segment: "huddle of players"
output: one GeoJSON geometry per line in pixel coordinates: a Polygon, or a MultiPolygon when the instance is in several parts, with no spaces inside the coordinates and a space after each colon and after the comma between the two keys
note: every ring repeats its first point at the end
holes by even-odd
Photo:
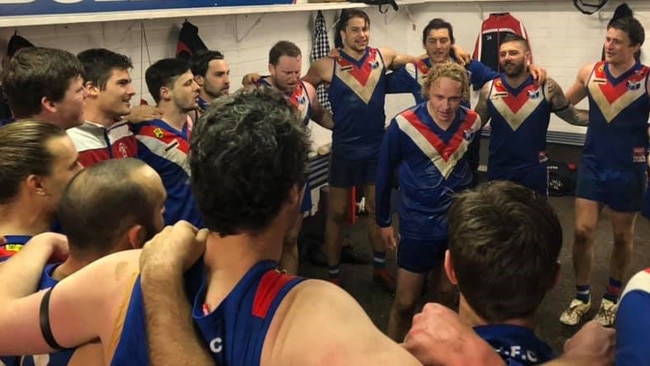
{"type": "MultiPolygon", "coordinates": [[[[111,227],[120,229],[97,239],[87,234],[69,238],[70,256],[63,264],[44,272],[56,281],[66,277],[91,261],[120,248],[139,247],[161,228],[163,220],[159,216],[169,213],[170,207],[186,212],[170,204],[172,195],[184,196],[177,190],[181,183],[192,182],[200,219],[208,230],[205,260],[207,267],[197,269],[197,279],[188,284],[197,301],[193,315],[212,351],[210,355],[219,363],[241,362],[245,364],[283,360],[305,360],[304,349],[300,347],[301,342],[316,342],[309,337],[314,332],[300,327],[290,328],[288,324],[312,324],[319,320],[308,318],[321,316],[334,326],[341,324],[335,321],[345,314],[347,326],[336,329],[322,328],[338,348],[342,342],[353,351],[364,342],[379,341],[395,361],[405,362],[410,358],[386,339],[362,316],[354,329],[366,329],[368,337],[360,341],[348,334],[353,324],[348,320],[349,315],[360,312],[353,300],[335,287],[321,283],[289,277],[274,270],[286,231],[295,226],[305,182],[304,169],[306,150],[304,131],[290,123],[295,120],[295,109],[304,114],[299,102],[313,104],[313,89],[299,81],[299,62],[284,68],[270,62],[270,84],[286,94],[278,95],[265,91],[247,93],[219,99],[215,106],[208,109],[196,127],[200,132],[189,143],[192,123],[187,114],[198,107],[197,97],[206,98],[204,90],[209,89],[207,77],[194,79],[187,64],[177,60],[164,60],[155,64],[146,73],[147,84],[159,110],[147,111],[157,117],[123,130],[124,124],[114,121],[129,113],[129,100],[134,93],[128,75],[130,65],[109,67],[108,77],[97,70],[98,76],[85,75],[86,66],[81,72],[64,79],[71,90],[38,98],[37,108],[22,116],[14,110],[16,118],[55,123],[54,116],[73,112],[66,103],[74,99],[83,110],[75,119],[63,118],[66,128],[85,120],[78,133],[69,133],[79,155],[74,154],[69,140],[56,129],[49,134],[43,132],[37,149],[49,153],[50,159],[42,160],[52,164],[64,155],[68,158],[68,180],[84,182],[77,185],[60,185],[67,177],[49,177],[59,173],[60,169],[52,170],[53,165],[25,170],[18,176],[13,192],[1,205],[10,204],[24,190],[32,194],[35,204],[46,197],[50,205],[48,213],[51,222],[53,201],[58,193],[64,203],[64,198],[78,200],[74,207],[98,207],[85,202],[91,194],[84,191],[90,181],[97,192],[92,196],[104,199],[106,207],[96,218],[59,219],[66,233],[76,225],[88,230],[119,210],[110,209],[112,204],[133,209],[132,199],[119,200],[115,198],[134,188],[111,194],[110,186],[117,190],[106,171],[118,168],[117,164],[124,164],[125,183],[129,178],[150,194],[140,194],[142,215],[123,214],[115,217],[119,219],[129,218],[133,221],[111,227]],[[84,156],[96,157],[106,153],[110,157],[128,156],[131,148],[139,154],[144,151],[151,156],[143,159],[156,170],[144,172],[146,166],[134,164],[132,159],[116,160],[98,164],[75,175],[84,156]],[[328,310],[318,315],[299,313],[300,306],[314,306],[316,289],[328,300],[320,305],[328,310]],[[236,263],[235,255],[249,255],[237,270],[230,268],[224,252],[231,252],[236,263]],[[286,352],[267,353],[261,345],[274,344],[274,340],[285,342],[286,352]],[[90,257],[91,250],[82,244],[101,242],[109,246],[90,257]],[[249,183],[274,180],[267,191],[249,183]],[[243,341],[232,334],[250,332],[254,328],[254,335],[243,341]],[[96,131],[101,131],[104,145],[93,146],[96,131]],[[207,289],[193,288],[201,282],[203,269],[209,274],[204,279],[207,289]],[[265,143],[288,148],[273,153],[265,143]],[[274,334],[284,331],[293,337],[275,339],[274,334]],[[222,271],[236,275],[226,279],[216,275],[222,271]],[[67,144],[67,156],[54,149],[67,144]],[[29,181],[31,185],[21,183],[32,176],[39,176],[29,181]],[[78,87],[80,73],[83,77],[82,89],[78,87]],[[282,88],[278,80],[286,80],[286,88],[282,88]],[[266,302],[260,300],[260,294],[268,295],[266,302]],[[135,177],[151,176],[141,182],[135,177]],[[136,131],[135,137],[123,131],[136,131]],[[336,301],[340,306],[333,308],[331,301],[336,301]],[[157,173],[163,180],[151,178],[157,173]],[[251,248],[257,248],[252,256],[251,248]],[[53,144],[52,138],[60,139],[53,144]],[[203,82],[200,88],[195,84],[203,82]]],[[[315,114],[324,126],[333,128],[332,174],[330,182],[335,189],[334,204],[328,211],[328,258],[331,274],[339,274],[335,249],[337,232],[331,228],[340,224],[345,212],[337,211],[337,198],[347,201],[347,188],[364,184],[366,195],[374,190],[375,176],[377,187],[377,224],[384,229],[374,232],[380,250],[375,250],[375,276],[381,276],[385,257],[385,246],[395,243],[390,226],[390,211],[386,206],[385,196],[392,171],[398,169],[402,208],[400,213],[409,219],[400,220],[401,242],[399,246],[397,294],[391,315],[389,335],[400,340],[404,333],[404,319],[410,318],[416,294],[420,291],[424,274],[435,268],[444,268],[450,282],[459,285],[461,293],[461,317],[474,320],[475,330],[505,358],[520,362],[542,362],[552,358],[551,350],[537,339],[529,328],[510,324],[526,323],[534,313],[545,292],[551,287],[558,272],[556,263],[562,239],[557,218],[541,196],[511,184],[497,183],[484,186],[453,199],[452,194],[472,185],[472,172],[467,163],[466,152],[483,123],[492,117],[493,134],[491,150],[498,149],[502,160],[491,167],[488,175],[494,179],[508,179],[540,190],[540,167],[544,161],[545,132],[551,110],[573,123],[584,123],[584,118],[570,106],[586,95],[587,82],[593,69],[597,84],[607,84],[608,68],[592,67],[582,78],[582,89],[575,87],[568,92],[568,100],[550,78],[539,85],[535,84],[525,68],[526,42],[517,38],[504,42],[500,56],[506,74],[495,78],[483,87],[477,113],[459,106],[466,99],[469,81],[465,69],[451,63],[444,63],[429,70],[421,65],[436,63],[434,56],[439,57],[441,47],[454,42],[451,27],[438,20],[442,27],[428,29],[423,40],[425,45],[432,44],[428,59],[420,60],[398,55],[390,50],[368,48],[369,18],[361,11],[352,11],[338,26],[345,45],[339,57],[325,59],[314,64],[304,79],[315,85],[325,82],[330,84],[330,94],[335,118],[322,110],[315,114]],[[399,72],[413,76],[415,82],[422,83],[426,101],[399,114],[384,133],[383,102],[385,90],[398,81],[399,72]],[[521,260],[523,255],[513,255],[518,244],[523,252],[529,252],[534,244],[539,246],[539,258],[533,257],[530,262],[521,260]],[[513,271],[496,275],[490,270],[499,260],[512,265],[513,271]],[[528,303],[524,306],[505,306],[513,312],[502,312],[505,297],[518,304],[525,298],[528,303]],[[505,218],[511,209],[515,213],[518,204],[536,209],[505,218]],[[508,341],[524,338],[532,340],[525,349],[508,341]],[[398,68],[392,80],[385,80],[385,67],[398,68]],[[528,127],[530,119],[545,121],[546,125],[528,127]],[[526,174],[508,177],[506,168],[516,165],[513,172],[526,174]],[[486,253],[503,252],[493,258],[488,255],[476,256],[482,249],[486,253]],[[466,227],[469,218],[476,218],[478,227],[466,227]],[[498,131],[510,127],[508,138],[500,135],[498,131]],[[447,32],[447,37],[433,37],[440,29],[447,32]],[[483,276],[476,276],[476,271],[467,268],[484,268],[483,276]],[[513,152],[519,160],[509,161],[507,152],[513,152]],[[521,219],[521,226],[502,225],[521,219]],[[522,284],[521,291],[514,291],[515,282],[522,284]],[[359,115],[371,117],[352,123],[359,115]],[[536,154],[524,154],[534,146],[536,154]],[[530,273],[531,279],[523,278],[522,272],[530,273]],[[525,93],[526,99],[519,98],[517,91],[525,93]],[[493,232],[485,233],[485,227],[493,228],[493,232]],[[498,145],[493,142],[499,138],[503,139],[498,145]],[[497,123],[506,123],[506,126],[497,127],[497,123]],[[449,252],[444,256],[448,244],[449,252]],[[501,203],[504,209],[497,209],[501,203]]],[[[0,297],[9,308],[23,302],[37,306],[16,308],[15,316],[0,319],[0,323],[9,326],[30,323],[25,329],[25,339],[16,336],[0,338],[0,352],[4,354],[27,354],[85,344],[100,337],[105,360],[117,360],[139,354],[143,362],[147,360],[146,348],[132,351],[129,347],[138,347],[137,342],[128,342],[129,337],[149,336],[150,355],[158,357],[165,353],[157,346],[166,345],[164,336],[149,328],[148,334],[130,333],[114,344],[108,343],[107,328],[113,329],[113,320],[124,319],[124,329],[145,331],[144,322],[162,316],[161,322],[174,320],[165,318],[165,314],[150,313],[150,303],[159,302],[189,312],[190,305],[183,296],[173,296],[173,290],[183,292],[182,271],[197,259],[197,249],[190,244],[206,241],[205,232],[195,232],[189,225],[180,224],[158,237],[158,242],[175,242],[179,246],[188,245],[187,253],[163,256],[153,245],[149,249],[151,261],[145,261],[141,276],[134,285],[140,253],[129,252],[101,261],[63,282],[45,296],[41,293],[19,300],[31,292],[41,276],[43,266],[35,266],[39,258],[43,265],[52,251],[51,238],[42,239],[43,245],[27,245],[22,253],[2,266],[0,274],[9,276],[28,262],[34,280],[8,287],[0,297]],[[74,307],[61,308],[69,304],[65,299],[86,286],[93,286],[94,272],[113,271],[123,262],[131,263],[120,270],[116,282],[106,286],[122,294],[132,292],[126,313],[115,314],[115,299],[106,300],[106,294],[88,290],[87,297],[76,299],[74,307]],[[95,308],[86,306],[100,303],[114,315],[110,320],[102,319],[91,321],[84,314],[95,308]],[[28,323],[38,317],[33,313],[40,303],[49,308],[50,320],[28,323]],[[63,315],[76,317],[69,329],[61,330],[63,315]],[[179,271],[145,271],[146,268],[166,268],[163,264],[179,271]],[[159,288],[164,291],[146,291],[157,284],[176,284],[159,288]],[[154,280],[145,281],[150,274],[154,280]],[[30,343],[21,343],[28,338],[30,343]]],[[[607,65],[617,66],[618,56],[624,61],[626,52],[638,49],[641,43],[632,43],[631,30],[615,23],[608,30],[606,45],[607,65]]],[[[10,142],[30,125],[36,130],[44,128],[42,123],[18,121],[2,128],[10,142]]],[[[584,178],[589,191],[585,198],[600,201],[600,196],[589,196],[604,193],[592,187],[602,182],[584,178]]],[[[3,81],[12,108],[23,99],[12,98],[10,73],[6,72],[3,81]]],[[[91,62],[99,63],[109,58],[106,50],[89,50],[91,62]]],[[[637,83],[625,83],[632,86],[622,92],[642,90],[645,99],[646,88],[637,83]]],[[[350,355],[365,360],[383,355],[373,349],[371,354],[350,355]]],[[[19,65],[19,59],[31,52],[26,50],[16,54],[15,63],[19,65]]],[[[645,81],[645,67],[633,66],[642,70],[627,76],[642,75],[645,81]]],[[[45,231],[28,229],[22,236],[28,236],[45,231]]],[[[294,61],[299,55],[283,59],[280,55],[279,60],[294,61]]],[[[592,326],[591,333],[605,332],[592,326]]],[[[611,136],[611,131],[601,131],[587,134],[607,133],[611,136]]],[[[426,349],[434,350],[437,346],[428,344],[426,349]]],[[[605,120],[602,130],[611,125],[605,120]]],[[[613,92],[611,87],[597,89],[613,92]]],[[[594,137],[588,138],[587,149],[594,137]]],[[[593,149],[602,149],[599,142],[593,149]]],[[[84,355],[79,349],[74,355],[84,355]]],[[[35,93],[43,94],[43,87],[35,93]]],[[[78,59],[84,61],[83,52],[78,59]]],[[[113,296],[123,301],[123,296],[113,296]]],[[[594,92],[590,89],[590,101],[594,92]]]]}

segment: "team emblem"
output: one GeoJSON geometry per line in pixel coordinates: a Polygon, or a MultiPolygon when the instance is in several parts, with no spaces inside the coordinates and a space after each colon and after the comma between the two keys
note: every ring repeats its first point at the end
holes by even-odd
{"type": "Polygon", "coordinates": [[[536,90],[529,90],[528,93],[530,99],[536,99],[540,97],[540,90],[538,89],[534,89],[536,90]]]}
{"type": "Polygon", "coordinates": [[[126,146],[122,143],[120,142],[118,146],[119,153],[125,158],[128,157],[128,150],[126,146]]]}
{"type": "Polygon", "coordinates": [[[303,94],[302,96],[297,96],[295,99],[296,103],[299,105],[304,105],[306,102],[306,98],[303,94]]]}
{"type": "Polygon", "coordinates": [[[463,131],[463,136],[466,141],[471,141],[473,140],[475,135],[475,131],[472,129],[466,129],[464,130],[463,131]]]}
{"type": "Polygon", "coordinates": [[[641,83],[640,81],[628,80],[627,83],[627,89],[630,90],[634,91],[635,90],[639,90],[641,87],[641,83]]]}
{"type": "Polygon", "coordinates": [[[153,133],[157,138],[162,139],[164,135],[164,131],[160,128],[155,128],[153,131],[153,133]]]}

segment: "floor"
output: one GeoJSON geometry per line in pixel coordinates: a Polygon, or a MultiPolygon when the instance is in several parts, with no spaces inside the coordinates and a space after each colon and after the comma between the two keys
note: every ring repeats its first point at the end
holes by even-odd
{"type": "MultiPolygon", "coordinates": [[[[564,326],[558,322],[559,316],[574,294],[573,272],[571,258],[571,249],[573,233],[573,215],[574,197],[551,197],[550,202],[557,211],[563,227],[564,239],[561,255],[562,277],[559,285],[548,293],[537,314],[537,334],[551,345],[556,351],[560,352],[564,341],[574,333],[576,328],[564,326]]],[[[343,264],[340,269],[345,288],[363,307],[378,327],[385,331],[388,321],[388,316],[393,298],[371,281],[371,265],[359,265],[343,264]]],[[[595,300],[600,299],[605,290],[608,273],[609,254],[612,246],[611,231],[607,209],[605,209],[599,223],[595,248],[595,261],[593,269],[592,295],[595,300]]],[[[639,217],[636,229],[634,254],[628,278],[634,273],[650,265],[650,223],[645,218],[639,217]]],[[[370,256],[371,250],[366,238],[365,225],[366,217],[361,217],[356,225],[347,228],[350,242],[354,248],[370,256]]],[[[318,214],[306,220],[304,225],[307,242],[315,243],[322,228],[322,218],[318,214]]],[[[327,278],[327,268],[314,265],[305,259],[301,265],[301,275],[313,278],[327,278]]],[[[389,267],[395,269],[394,256],[389,255],[389,267]]],[[[596,305],[589,316],[591,318],[596,312],[596,305]]]]}

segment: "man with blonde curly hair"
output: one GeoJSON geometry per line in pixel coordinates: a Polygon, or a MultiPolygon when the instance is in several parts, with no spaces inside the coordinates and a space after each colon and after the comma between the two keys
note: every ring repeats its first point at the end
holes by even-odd
{"type": "MultiPolygon", "coordinates": [[[[472,173],[467,161],[467,149],[481,126],[480,117],[474,112],[460,105],[468,86],[468,76],[462,66],[447,61],[434,67],[424,82],[422,91],[426,101],[404,111],[393,118],[387,130],[381,147],[377,173],[377,222],[381,229],[382,238],[389,248],[396,248],[397,242],[391,223],[390,195],[392,174],[396,169],[400,190],[399,234],[401,243],[398,247],[397,258],[398,271],[396,296],[389,318],[388,335],[395,340],[401,340],[410,326],[410,321],[428,273],[435,269],[438,279],[444,279],[441,270],[448,239],[446,214],[451,204],[452,195],[470,186],[472,179],[472,173]]],[[[444,286],[441,282],[438,289],[444,286]]]]}

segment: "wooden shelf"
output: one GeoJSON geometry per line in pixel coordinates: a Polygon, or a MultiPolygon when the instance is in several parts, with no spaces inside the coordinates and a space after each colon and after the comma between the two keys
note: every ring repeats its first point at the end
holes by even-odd
{"type": "Polygon", "coordinates": [[[0,27],[14,27],[44,25],[104,22],[131,20],[141,20],[196,17],[226,15],[266,13],[293,12],[369,7],[364,3],[331,2],[329,3],[315,3],[274,5],[242,6],[199,8],[165,9],[91,13],[11,16],[0,17],[0,27]]]}
{"type": "MultiPolygon", "coordinates": [[[[321,10],[330,10],[350,8],[362,8],[371,6],[363,3],[331,2],[329,3],[309,3],[278,5],[238,6],[171,9],[142,10],[111,12],[62,14],[7,16],[0,17],[0,27],[16,27],[63,24],[85,23],[159,19],[200,17],[207,16],[291,12],[307,12],[321,10]]],[[[450,4],[461,3],[515,3],[537,2],[538,0],[416,0],[397,0],[398,5],[408,5],[430,3],[450,4]]],[[[552,1],[557,2],[567,0],[540,0],[544,2],[552,1]]]]}

